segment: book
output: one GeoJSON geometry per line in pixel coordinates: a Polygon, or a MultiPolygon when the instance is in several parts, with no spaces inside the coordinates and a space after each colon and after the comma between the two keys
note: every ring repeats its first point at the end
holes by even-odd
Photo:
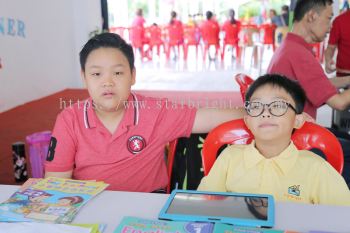
{"type": "Polygon", "coordinates": [[[159,220],[152,220],[135,217],[126,216],[122,220],[113,233],[139,232],[146,233],[212,233],[213,227],[213,223],[203,222],[187,222],[159,220]]]}
{"type": "Polygon", "coordinates": [[[106,226],[106,224],[80,224],[74,223],[76,224],[69,224],[69,225],[82,227],[89,228],[91,230],[90,233],[101,233],[105,230],[106,226]]]}
{"type": "Polygon", "coordinates": [[[4,222],[0,222],[0,233],[20,233],[24,232],[47,233],[47,232],[54,233],[59,233],[63,232],[68,233],[102,233],[104,229],[100,230],[100,226],[104,226],[99,224],[54,224],[50,223],[28,222],[15,222],[17,223],[11,222],[12,223],[4,222]]]}
{"type": "Polygon", "coordinates": [[[72,221],[79,209],[95,196],[105,189],[108,185],[103,182],[85,181],[51,177],[44,179],[35,181],[14,193],[8,200],[0,204],[0,221],[14,222],[19,221],[38,221],[58,223],[68,223],[72,221]]]}
{"type": "Polygon", "coordinates": [[[252,227],[236,226],[228,224],[219,223],[201,222],[190,222],[178,221],[156,220],[145,219],[136,217],[127,216],[123,218],[113,233],[127,233],[131,232],[138,233],[297,233],[299,232],[291,231],[278,230],[263,228],[256,228],[252,227]]]}
{"type": "Polygon", "coordinates": [[[42,178],[29,178],[27,181],[20,186],[20,190],[22,190],[22,191],[30,187],[31,186],[32,186],[42,180],[44,179],[42,178]]]}
{"type": "Polygon", "coordinates": [[[235,226],[227,224],[217,223],[216,223],[213,230],[213,233],[297,233],[299,232],[290,231],[278,230],[262,228],[247,227],[241,226],[235,226]]]}

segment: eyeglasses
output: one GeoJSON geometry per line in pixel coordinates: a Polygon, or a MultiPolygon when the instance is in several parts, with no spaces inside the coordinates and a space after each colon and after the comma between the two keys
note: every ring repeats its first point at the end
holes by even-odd
{"type": "Polygon", "coordinates": [[[252,101],[246,101],[245,103],[245,107],[246,111],[249,115],[253,117],[257,117],[261,115],[265,110],[265,106],[267,107],[269,112],[271,115],[279,117],[284,115],[287,111],[289,107],[296,113],[298,114],[297,110],[289,103],[285,101],[281,100],[277,100],[272,102],[268,104],[260,103],[262,102],[252,101]]]}

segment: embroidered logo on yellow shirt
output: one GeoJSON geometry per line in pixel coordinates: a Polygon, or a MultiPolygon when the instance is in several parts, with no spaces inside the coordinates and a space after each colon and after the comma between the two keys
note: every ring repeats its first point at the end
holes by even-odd
{"type": "Polygon", "coordinates": [[[289,187],[288,188],[288,193],[285,193],[284,195],[286,198],[292,200],[290,199],[297,201],[301,201],[302,199],[301,195],[300,197],[301,192],[300,189],[300,185],[293,185],[289,187]]]}
{"type": "Polygon", "coordinates": [[[288,193],[292,195],[299,196],[300,196],[300,185],[292,185],[294,186],[290,186],[288,189],[288,193]]]}

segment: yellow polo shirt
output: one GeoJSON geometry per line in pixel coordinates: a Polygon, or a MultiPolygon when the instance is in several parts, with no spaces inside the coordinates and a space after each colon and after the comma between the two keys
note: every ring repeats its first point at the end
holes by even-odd
{"type": "Polygon", "coordinates": [[[233,145],[228,147],[220,154],[208,175],[201,180],[198,190],[225,192],[237,192],[261,194],[272,194],[277,201],[290,201],[303,203],[342,205],[350,205],[350,192],[343,178],[329,163],[319,156],[309,151],[303,150],[298,150],[292,142],[280,155],[269,159],[265,158],[255,147],[255,142],[248,145],[233,145]]]}

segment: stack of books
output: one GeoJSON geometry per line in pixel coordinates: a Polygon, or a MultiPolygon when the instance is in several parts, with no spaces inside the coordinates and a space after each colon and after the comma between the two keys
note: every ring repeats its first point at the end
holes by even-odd
{"type": "Polygon", "coordinates": [[[30,222],[35,221],[51,223],[70,223],[76,215],[81,207],[85,205],[89,200],[104,190],[108,185],[103,182],[85,181],[50,177],[45,179],[30,180],[26,183],[6,201],[0,204],[0,222],[30,222]]]}

